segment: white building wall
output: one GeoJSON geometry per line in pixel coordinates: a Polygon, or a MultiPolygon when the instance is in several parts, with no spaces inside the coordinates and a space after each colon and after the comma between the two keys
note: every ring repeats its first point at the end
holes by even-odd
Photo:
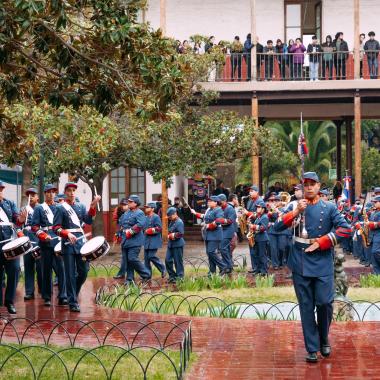
{"type": "MultiPolygon", "coordinates": [[[[348,43],[350,51],[354,49],[354,23],[353,0],[323,0],[322,28],[323,40],[329,34],[334,38],[336,32],[344,32],[344,38],[348,43]]],[[[367,33],[373,30],[377,35],[376,39],[380,39],[380,0],[360,0],[360,33],[366,33],[366,39],[368,39],[367,33]]]]}
{"type": "MultiPolygon", "coordinates": [[[[183,40],[188,39],[191,35],[198,34],[208,36],[215,35],[216,41],[223,40],[232,41],[235,35],[239,35],[242,43],[251,29],[251,21],[250,0],[239,0],[235,1],[227,0],[167,0],[166,22],[167,31],[167,35],[176,39],[183,40]]],[[[257,34],[261,42],[265,42],[269,39],[284,38],[284,4],[283,0],[256,0],[257,14],[257,34]]],[[[160,0],[149,0],[147,15],[147,19],[154,28],[159,28],[160,24],[159,4],[160,0]]]]}
{"type": "MultiPolygon", "coordinates": [[[[174,201],[174,197],[177,196],[181,197],[186,195],[187,178],[181,176],[174,176],[172,184],[168,190],[168,198],[174,201]]],[[[154,183],[152,176],[148,173],[146,173],[146,198],[147,202],[152,201],[154,194],[161,194],[161,183],[154,183]]]]}

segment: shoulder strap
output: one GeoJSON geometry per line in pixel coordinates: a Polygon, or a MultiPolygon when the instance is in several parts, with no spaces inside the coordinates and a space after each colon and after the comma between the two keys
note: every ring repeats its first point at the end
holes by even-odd
{"type": "Polygon", "coordinates": [[[47,204],[45,201],[43,204],[42,202],[42,207],[46,216],[48,220],[49,224],[53,224],[54,215],[51,209],[47,204]]]}
{"type": "Polygon", "coordinates": [[[81,228],[81,224],[77,214],[76,213],[72,207],[67,202],[63,202],[62,205],[62,206],[67,212],[72,223],[78,227],[79,228],[81,228]]]}

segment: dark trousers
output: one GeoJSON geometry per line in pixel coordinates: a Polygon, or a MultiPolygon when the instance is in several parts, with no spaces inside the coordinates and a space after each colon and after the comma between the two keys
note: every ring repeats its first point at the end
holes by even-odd
{"type": "Polygon", "coordinates": [[[267,265],[268,267],[266,251],[267,247],[267,241],[263,241],[261,242],[256,242],[254,246],[255,247],[250,247],[250,254],[251,260],[252,270],[258,273],[265,274],[267,274],[267,265]]]}
{"type": "Polygon", "coordinates": [[[289,75],[290,80],[291,79],[294,79],[294,63],[293,56],[289,55],[288,58],[289,75]]]}
{"type": "Polygon", "coordinates": [[[373,273],[377,275],[380,275],[380,252],[374,252],[372,251],[369,258],[371,263],[372,263],[373,269],[373,273]]]}
{"type": "Polygon", "coordinates": [[[233,263],[231,251],[231,242],[232,238],[223,238],[222,242],[221,243],[221,254],[223,262],[225,268],[229,269],[233,269],[233,263]]]}
{"type": "Polygon", "coordinates": [[[208,257],[209,263],[209,271],[212,273],[216,273],[216,267],[218,267],[220,272],[226,268],[219,252],[221,244],[221,241],[210,241],[206,240],[206,252],[208,257]]]}
{"type": "Polygon", "coordinates": [[[66,284],[64,268],[63,258],[55,255],[53,247],[41,245],[41,258],[42,286],[42,298],[45,300],[50,300],[53,292],[53,284],[52,280],[53,264],[58,278],[58,299],[64,299],[67,297],[66,290],[66,284]]]}
{"type": "Polygon", "coordinates": [[[183,247],[168,248],[167,249],[165,261],[165,265],[170,279],[183,278],[184,276],[183,253],[183,247]]]}
{"type": "Polygon", "coordinates": [[[378,75],[378,57],[369,57],[367,56],[368,65],[369,69],[370,78],[373,79],[377,79],[378,75]]]}
{"type": "Polygon", "coordinates": [[[269,57],[265,57],[264,63],[265,67],[264,69],[265,73],[265,79],[268,80],[272,80],[273,76],[273,65],[274,57],[267,56],[269,57]]]}
{"type": "Polygon", "coordinates": [[[20,260],[19,258],[12,260],[6,260],[3,253],[0,251],[0,279],[4,279],[4,271],[6,274],[6,281],[5,296],[3,300],[3,288],[1,286],[0,299],[0,305],[3,305],[3,301],[6,303],[14,303],[15,296],[16,294],[16,290],[19,278],[20,268],[20,260]]]}
{"type": "Polygon", "coordinates": [[[121,252],[120,266],[119,270],[117,274],[117,276],[124,276],[126,275],[127,267],[126,256],[121,252]]]}
{"type": "Polygon", "coordinates": [[[247,69],[247,80],[251,80],[251,54],[249,53],[245,53],[244,55],[244,59],[246,63],[247,69]]]}
{"type": "Polygon", "coordinates": [[[286,236],[282,235],[274,234],[270,234],[270,254],[272,265],[273,267],[277,267],[277,268],[283,265],[284,261],[285,252],[284,237],[286,236]]]}
{"type": "Polygon", "coordinates": [[[362,237],[359,235],[357,235],[356,240],[353,241],[353,256],[356,258],[360,258],[360,260],[363,256],[363,250],[362,237]]]}
{"type": "Polygon", "coordinates": [[[320,277],[306,277],[293,272],[293,281],[296,294],[299,304],[305,346],[308,353],[320,351],[322,345],[328,344],[328,336],[333,314],[334,286],[334,280],[333,275],[320,277]],[[315,318],[315,308],[317,313],[317,321],[315,318]]]}
{"type": "Polygon", "coordinates": [[[339,58],[337,58],[334,60],[334,64],[336,73],[336,79],[346,79],[346,59],[343,57],[339,58]]]}
{"type": "Polygon", "coordinates": [[[124,256],[125,254],[127,269],[127,281],[132,281],[134,277],[134,270],[139,274],[141,278],[145,279],[149,279],[151,277],[149,271],[141,261],[140,262],[139,256],[141,248],[140,245],[136,247],[121,248],[124,256]]]}
{"type": "Polygon", "coordinates": [[[295,80],[301,80],[303,75],[302,76],[303,64],[301,63],[294,63],[293,68],[294,66],[294,72],[293,72],[295,80]]]}
{"type": "Polygon", "coordinates": [[[30,253],[23,255],[24,260],[24,264],[25,286],[25,294],[30,295],[34,294],[35,288],[35,276],[37,272],[37,281],[38,291],[41,292],[42,290],[42,279],[41,266],[40,259],[35,259],[30,253]]]}
{"type": "Polygon", "coordinates": [[[324,60],[323,58],[322,63],[322,78],[323,80],[326,79],[326,74],[328,70],[328,74],[329,80],[332,80],[333,76],[333,60],[324,60]]]}
{"type": "Polygon", "coordinates": [[[67,297],[70,307],[78,304],[77,298],[82,286],[86,280],[89,268],[89,264],[87,261],[83,261],[82,256],[79,254],[68,253],[63,255],[64,266],[66,285],[67,297]]]}
{"type": "Polygon", "coordinates": [[[232,80],[237,79],[240,81],[241,80],[242,64],[242,54],[236,53],[232,53],[231,56],[231,78],[232,80]],[[237,78],[236,75],[236,69],[237,71],[237,78]]]}
{"type": "Polygon", "coordinates": [[[363,260],[361,260],[364,264],[368,264],[373,263],[373,257],[372,249],[373,245],[371,243],[368,248],[363,246],[363,260]]]}
{"type": "Polygon", "coordinates": [[[150,278],[152,275],[152,269],[151,264],[152,264],[162,273],[166,272],[165,271],[165,267],[164,265],[157,256],[157,249],[144,249],[144,262],[145,266],[148,270],[150,273],[150,278]]]}
{"type": "Polygon", "coordinates": [[[286,79],[286,62],[284,58],[280,58],[278,61],[279,68],[281,79],[286,79]]]}

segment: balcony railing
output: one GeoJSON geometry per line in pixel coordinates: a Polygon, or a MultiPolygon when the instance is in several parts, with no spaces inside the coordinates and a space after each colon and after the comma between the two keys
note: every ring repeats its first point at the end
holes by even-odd
{"type": "MultiPolygon", "coordinates": [[[[305,53],[258,53],[256,59],[256,80],[261,81],[298,81],[321,80],[339,80],[354,79],[354,56],[353,52],[337,52],[325,53],[327,52],[309,54],[305,53]]],[[[226,54],[224,63],[215,66],[210,72],[209,81],[229,82],[238,81],[248,81],[253,80],[251,65],[251,55],[243,53],[226,54]]],[[[379,57],[379,51],[367,51],[365,52],[360,52],[360,77],[363,79],[378,79],[379,57]]]]}

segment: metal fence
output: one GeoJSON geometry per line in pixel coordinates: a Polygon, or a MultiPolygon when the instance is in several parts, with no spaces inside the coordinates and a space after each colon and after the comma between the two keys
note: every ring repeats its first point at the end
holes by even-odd
{"type": "Polygon", "coordinates": [[[4,319],[0,320],[0,376],[9,372],[16,363],[24,378],[40,379],[49,377],[54,362],[55,364],[55,378],[64,379],[74,379],[89,360],[103,379],[120,378],[120,372],[128,378],[128,366],[133,366],[138,378],[145,379],[155,376],[151,368],[155,362],[160,361],[161,365],[165,365],[166,378],[182,379],[189,362],[192,349],[191,321],[176,323],[158,320],[147,323],[135,320],[124,320],[116,323],[105,320],[93,320],[89,321],[73,320],[56,321],[49,319],[34,320],[26,318],[4,319]],[[107,361],[102,358],[105,352],[108,356],[107,361]]]}
{"type": "MultiPolygon", "coordinates": [[[[273,51],[264,53],[257,53],[256,62],[256,79],[259,81],[297,81],[320,80],[339,80],[354,79],[354,56],[352,51],[348,52],[286,53],[278,53],[273,51]]],[[[244,53],[233,53],[231,54],[226,54],[224,63],[214,67],[210,70],[209,81],[231,82],[238,81],[248,81],[252,80],[251,64],[251,55],[244,53]]],[[[364,51],[360,53],[360,76],[364,79],[378,79],[379,55],[379,51],[364,51]]]]}

